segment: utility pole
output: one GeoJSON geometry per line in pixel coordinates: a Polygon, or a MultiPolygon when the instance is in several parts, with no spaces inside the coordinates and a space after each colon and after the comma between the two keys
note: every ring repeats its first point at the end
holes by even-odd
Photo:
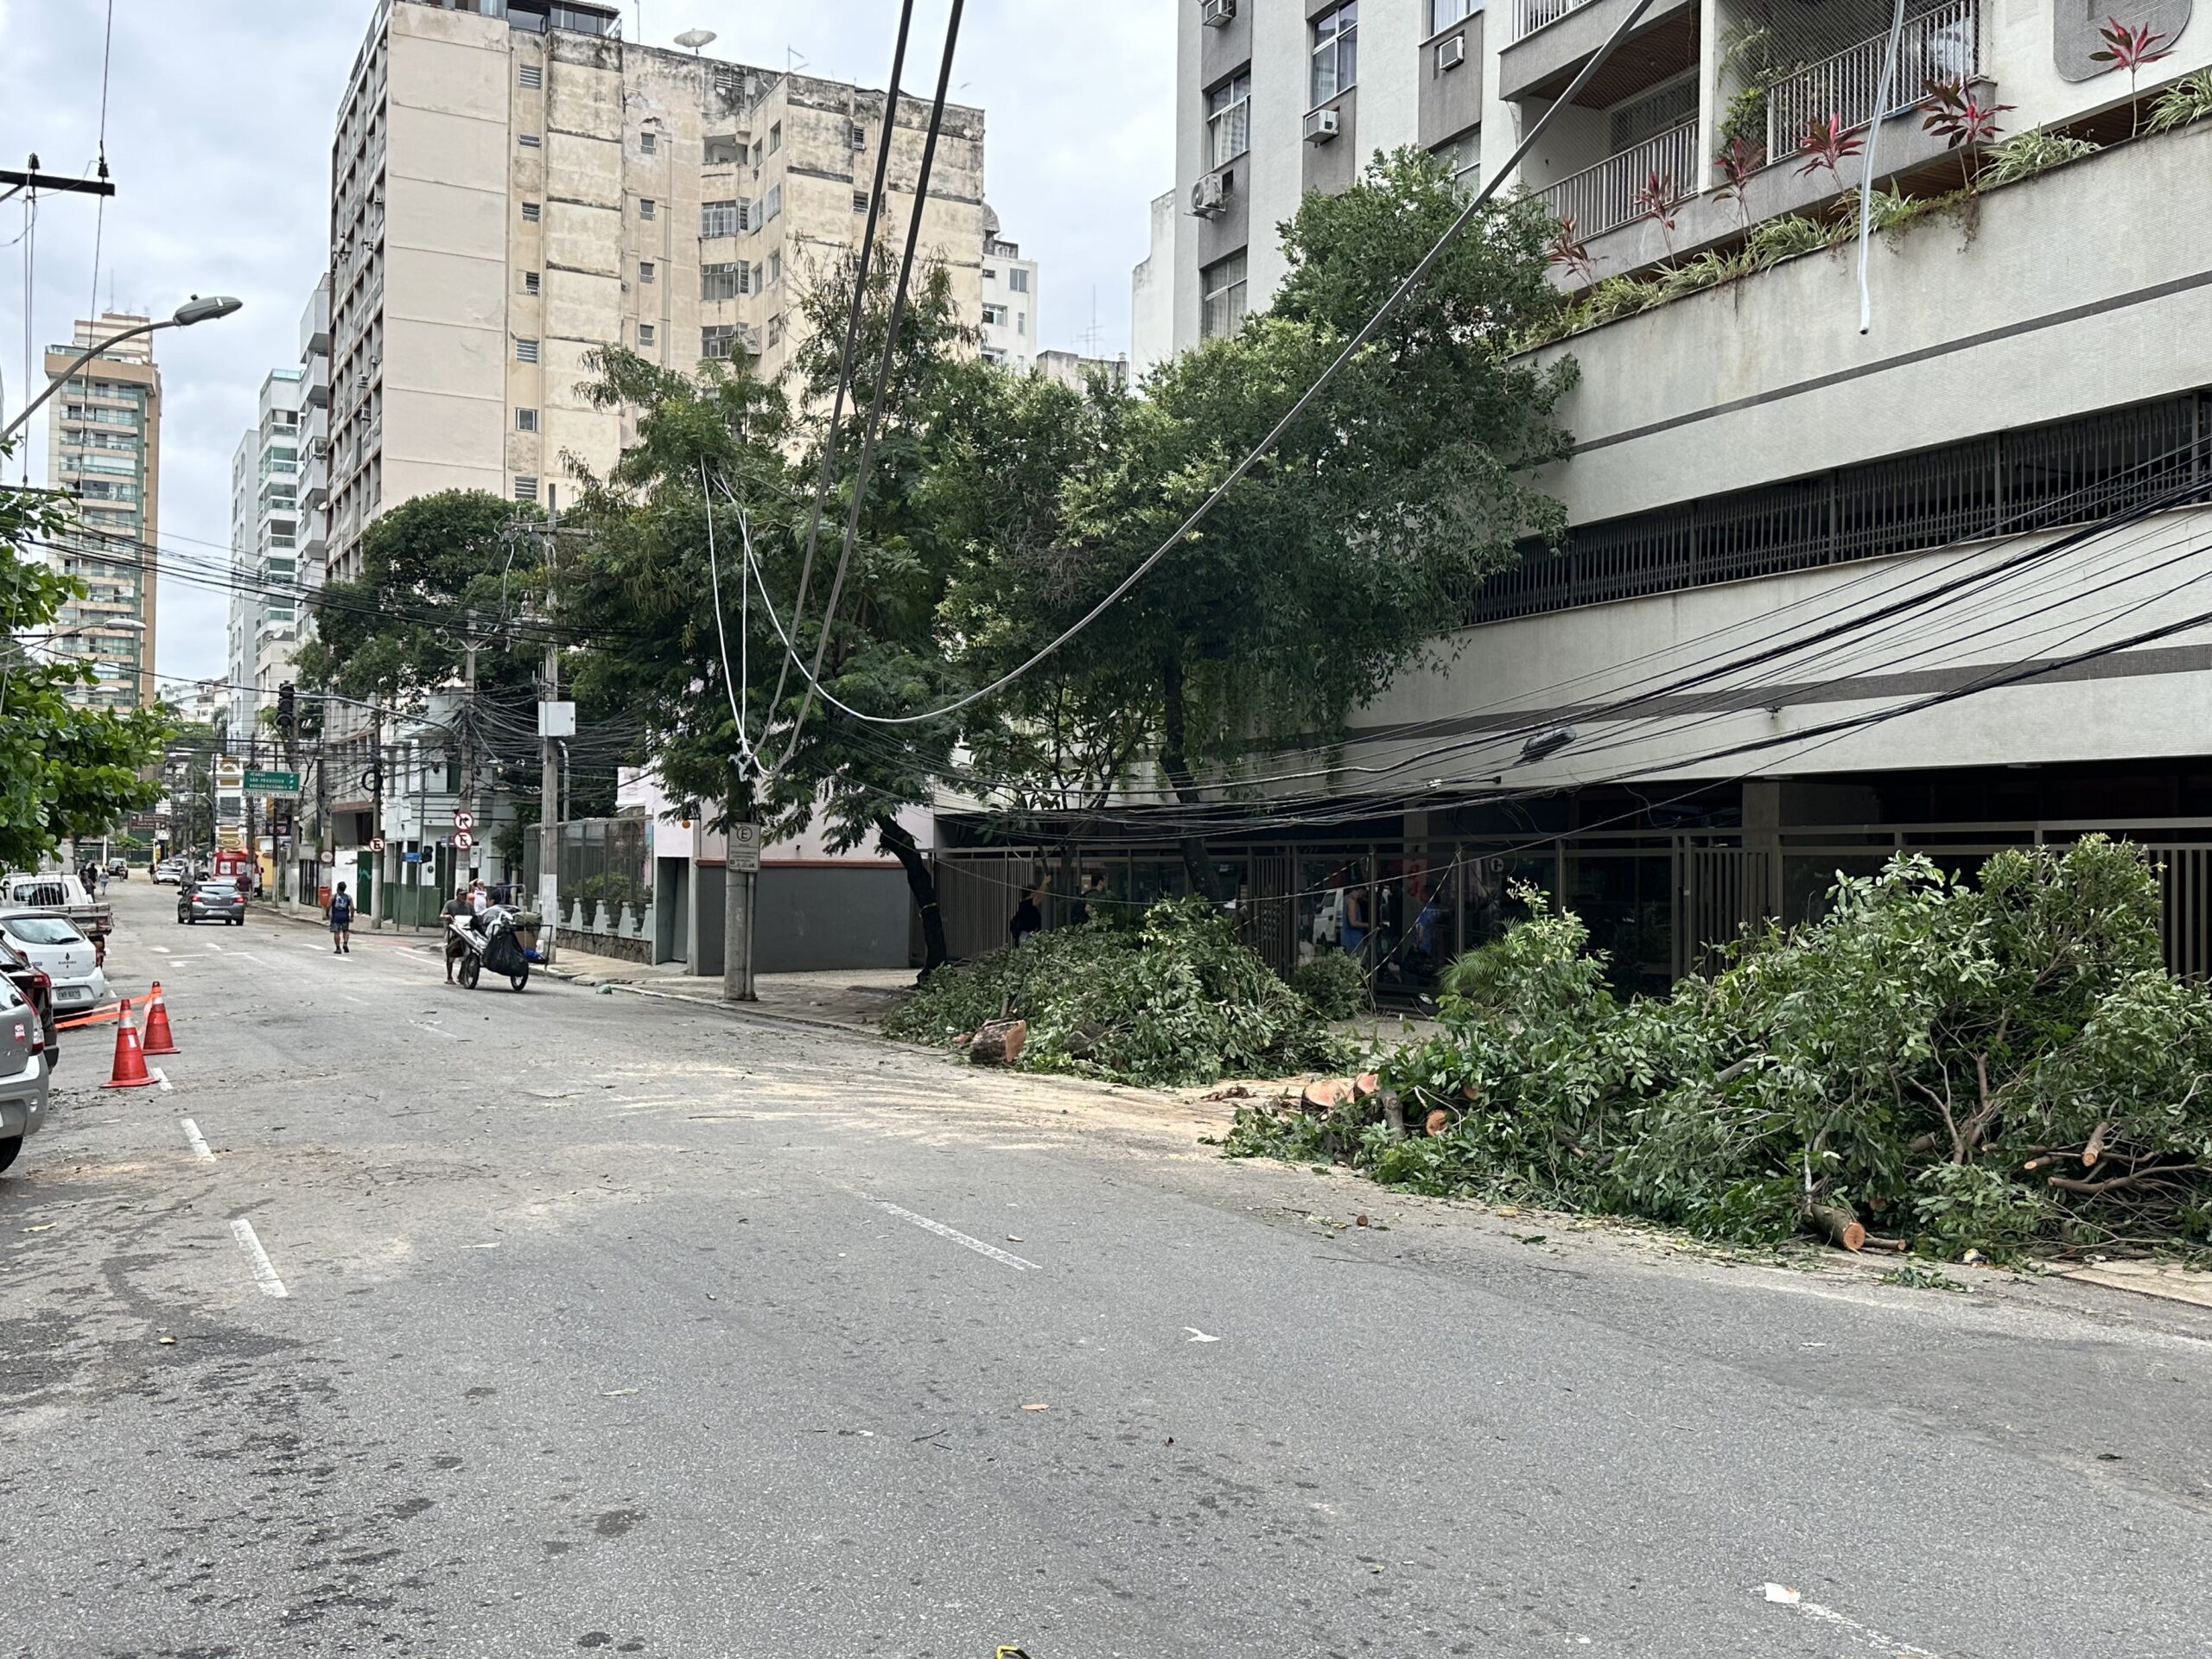
{"type": "Polygon", "coordinates": [[[541,807],[538,908],[543,918],[539,948],[549,963],[554,960],[559,905],[558,865],[560,833],[556,815],[559,809],[559,772],[557,702],[559,665],[557,637],[551,632],[552,588],[558,527],[556,486],[549,482],[547,488],[547,524],[543,537],[548,632],[542,678],[539,722],[541,740],[541,807]]]}
{"type": "MultiPolygon", "coordinates": [[[[372,844],[381,842],[384,832],[384,753],[381,707],[372,705],[372,731],[370,773],[372,792],[372,844]]],[[[380,899],[386,880],[385,862],[389,849],[372,851],[371,891],[366,896],[371,906],[371,930],[383,930],[380,899]]]]}

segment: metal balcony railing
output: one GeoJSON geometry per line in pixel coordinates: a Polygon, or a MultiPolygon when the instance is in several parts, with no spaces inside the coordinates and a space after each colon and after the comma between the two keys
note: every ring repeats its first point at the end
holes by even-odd
{"type": "Polygon", "coordinates": [[[1809,124],[1837,118],[1844,132],[1869,126],[1878,113],[1895,115],[1919,102],[1929,80],[1970,78],[1980,71],[1980,0],[1945,0],[1905,19],[1887,111],[1876,110],[1889,35],[1885,30],[1777,81],[1770,91],[1767,105],[1767,155],[1777,161],[1804,152],[1809,124]]]}
{"type": "Polygon", "coordinates": [[[1508,44],[1521,40],[1584,3],[1587,0],[1513,0],[1511,15],[1512,35],[1508,44]]]}
{"type": "Polygon", "coordinates": [[[1554,218],[1565,223],[1571,219],[1577,238],[1586,238],[1632,221],[1647,209],[1640,198],[1656,174],[1671,205],[1697,193],[1697,123],[1694,120],[1662,132],[1539,192],[1554,218]]]}

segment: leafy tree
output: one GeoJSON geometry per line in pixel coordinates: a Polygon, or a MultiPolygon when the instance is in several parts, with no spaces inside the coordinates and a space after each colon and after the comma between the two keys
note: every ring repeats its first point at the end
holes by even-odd
{"type": "Polygon", "coordinates": [[[30,544],[59,540],[69,528],[68,511],[54,499],[35,492],[0,489],[0,868],[34,868],[66,838],[99,836],[115,830],[125,813],[149,807],[159,796],[159,784],[148,774],[168,725],[156,711],[93,709],[70,703],[69,690],[97,683],[91,665],[75,660],[37,658],[12,637],[48,630],[67,601],[84,596],[84,586],[26,552],[30,544]]]}
{"type": "MultiPolygon", "coordinates": [[[[1524,539],[1556,535],[1563,513],[1528,481],[1529,469],[1564,454],[1567,439],[1550,416],[1574,369],[1510,360],[1510,342],[1556,303],[1544,276],[1545,215],[1526,200],[1484,211],[1325,391],[1179,549],[1010,698],[1011,724],[1058,758],[1075,733],[1088,734],[1088,759],[1102,766],[1133,739],[1178,800],[1190,806],[1208,799],[1204,777],[1270,740],[1329,734],[1452,628],[1484,576],[1510,563],[1524,539]]],[[[1091,607],[1180,523],[1329,364],[1464,207],[1464,198],[1437,158],[1407,149],[1376,160],[1348,191],[1307,195],[1282,233],[1289,270],[1270,310],[1154,371],[1138,397],[1096,387],[1080,398],[1031,390],[1003,393],[1001,405],[1034,465],[1006,469],[1002,445],[978,442],[939,493],[963,495],[972,555],[947,608],[964,668],[981,681],[1025,658],[1091,607]]],[[[1184,860],[1201,890],[1211,880],[1199,842],[1185,842],[1184,860]]]]}

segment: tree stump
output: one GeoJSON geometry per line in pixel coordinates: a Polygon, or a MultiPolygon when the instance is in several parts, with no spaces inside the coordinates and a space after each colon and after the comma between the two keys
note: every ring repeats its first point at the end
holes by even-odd
{"type": "Polygon", "coordinates": [[[978,1028],[969,1046],[969,1053],[971,1060],[978,1064],[1011,1065],[1016,1060],[1026,1041],[1027,1020],[1017,1019],[988,1021],[978,1028]]]}

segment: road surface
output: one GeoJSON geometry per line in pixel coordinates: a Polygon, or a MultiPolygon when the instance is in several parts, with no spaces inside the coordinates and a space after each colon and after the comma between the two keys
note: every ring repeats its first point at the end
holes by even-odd
{"type": "Polygon", "coordinates": [[[523,992],[448,988],[435,956],[365,931],[348,958],[299,924],[179,927],[171,890],[118,887],[118,979],[163,981],[182,1052],[161,1062],[168,1088],[104,1091],[106,1037],[73,1042],[55,1122],[0,1185],[0,1655],[915,1656],[986,1659],[1003,1643],[1039,1659],[1182,1656],[1742,1656],[1744,1659],[2160,1659],[2212,1652],[2212,1314],[2115,1292],[1975,1276],[1966,1295],[1885,1287],[1859,1274],[1727,1263],[1612,1233],[1396,1198],[1339,1173],[1220,1160],[1186,1109],[1135,1094],[987,1075],[863,1037],[543,980],[523,992]]]}

